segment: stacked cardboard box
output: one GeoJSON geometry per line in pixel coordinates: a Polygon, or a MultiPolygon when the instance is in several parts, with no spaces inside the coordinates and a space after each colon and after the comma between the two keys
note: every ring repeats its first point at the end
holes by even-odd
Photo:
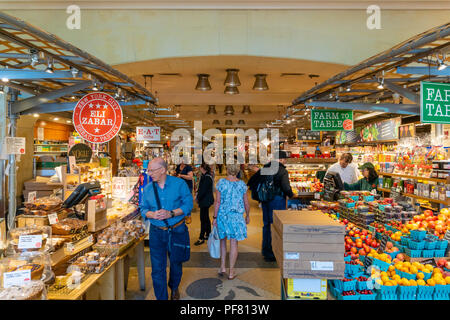
{"type": "Polygon", "coordinates": [[[39,198],[49,196],[54,193],[55,190],[64,188],[61,183],[51,183],[49,178],[39,176],[35,179],[24,182],[24,186],[23,195],[26,202],[28,198],[28,193],[35,191],[37,192],[36,198],[39,198]]]}
{"type": "Polygon", "coordinates": [[[340,279],[344,277],[345,266],[344,259],[344,254],[345,250],[344,245],[345,227],[329,217],[320,211],[286,211],[274,211],[274,215],[272,229],[272,246],[277,262],[281,269],[281,273],[284,278],[317,279],[340,279]]]}

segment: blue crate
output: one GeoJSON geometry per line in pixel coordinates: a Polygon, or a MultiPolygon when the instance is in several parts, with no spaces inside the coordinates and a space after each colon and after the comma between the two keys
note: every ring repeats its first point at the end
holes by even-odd
{"type": "Polygon", "coordinates": [[[348,281],[345,282],[341,280],[335,280],[334,283],[335,288],[340,292],[347,291],[356,291],[356,280],[348,281]]]}
{"type": "Polygon", "coordinates": [[[351,256],[350,255],[345,257],[344,258],[345,263],[346,262],[350,262],[351,260],[351,256]]]}
{"type": "Polygon", "coordinates": [[[417,295],[427,295],[431,296],[433,294],[434,290],[434,286],[418,286],[417,293],[417,295]]]}
{"type": "Polygon", "coordinates": [[[434,250],[434,257],[445,257],[445,251],[447,250],[443,249],[445,250],[434,250]]]}
{"type": "Polygon", "coordinates": [[[439,240],[436,245],[436,249],[441,250],[446,250],[446,249],[448,245],[448,241],[446,240],[439,240]]]}
{"type": "Polygon", "coordinates": [[[435,250],[423,250],[422,253],[422,257],[425,258],[431,258],[435,256],[435,250]]]}
{"type": "Polygon", "coordinates": [[[420,241],[410,240],[408,243],[408,248],[409,248],[413,250],[423,250],[425,246],[425,241],[420,241]]]}
{"type": "Polygon", "coordinates": [[[447,293],[437,293],[433,294],[433,300],[449,300],[449,294],[447,293]]]}
{"type": "Polygon", "coordinates": [[[437,294],[448,294],[449,290],[448,292],[447,286],[448,288],[450,285],[442,285],[436,284],[435,287],[434,293],[437,294]]]}
{"type": "Polygon", "coordinates": [[[398,300],[416,300],[416,296],[415,295],[399,294],[398,296],[398,300]]]}
{"type": "Polygon", "coordinates": [[[376,228],[372,226],[368,226],[369,231],[373,234],[374,234],[376,229],[374,229],[376,228]]]}
{"type": "Polygon", "coordinates": [[[407,248],[405,248],[405,252],[409,257],[414,258],[420,258],[422,253],[422,250],[414,250],[407,248]]]}
{"type": "Polygon", "coordinates": [[[372,281],[372,286],[370,289],[367,282],[368,281],[357,281],[357,290],[369,290],[367,289],[373,290],[373,280],[372,281]]]}
{"type": "Polygon", "coordinates": [[[374,196],[364,196],[364,201],[369,202],[374,201],[374,196]]]}
{"type": "Polygon", "coordinates": [[[410,235],[411,239],[418,241],[421,241],[425,239],[426,235],[426,231],[424,230],[411,230],[410,235]]]}
{"type": "Polygon", "coordinates": [[[351,199],[355,201],[359,201],[359,196],[350,196],[350,200],[351,199]]]}
{"type": "Polygon", "coordinates": [[[436,249],[437,243],[438,245],[437,241],[425,241],[425,244],[424,249],[431,250],[432,250],[436,249]]]}
{"type": "Polygon", "coordinates": [[[390,286],[380,285],[378,289],[376,289],[377,293],[380,293],[384,295],[396,295],[397,290],[398,286],[399,285],[394,286],[390,286]]]}
{"type": "Polygon", "coordinates": [[[355,202],[351,203],[346,203],[346,207],[349,208],[354,208],[355,206],[355,202]]]}
{"type": "Polygon", "coordinates": [[[365,257],[367,256],[363,256],[361,254],[358,258],[360,261],[364,263],[365,257]]]}
{"type": "Polygon", "coordinates": [[[403,277],[409,280],[416,280],[417,277],[416,274],[411,274],[406,272],[402,272],[402,277],[403,277]]]}
{"type": "Polygon", "coordinates": [[[350,296],[343,296],[341,292],[338,291],[337,294],[337,299],[340,300],[359,300],[359,296],[361,295],[357,294],[350,296]]]}
{"type": "Polygon", "coordinates": [[[387,272],[390,265],[390,264],[375,258],[373,258],[373,260],[372,264],[377,266],[379,267],[381,271],[383,271],[387,272]]]}
{"type": "Polygon", "coordinates": [[[415,296],[417,291],[417,286],[398,286],[398,293],[402,295],[404,295],[415,296]]]}
{"type": "Polygon", "coordinates": [[[429,294],[417,294],[416,296],[416,300],[433,300],[433,295],[429,294]]]}
{"type": "Polygon", "coordinates": [[[384,252],[387,254],[391,256],[392,260],[395,259],[398,254],[402,252],[399,251],[394,252],[390,253],[384,252]]]}
{"type": "Polygon", "coordinates": [[[401,245],[406,246],[408,245],[409,239],[407,236],[402,236],[401,239],[401,245]]]}
{"type": "Polygon", "coordinates": [[[359,300],[376,300],[376,294],[374,293],[372,294],[359,294],[359,300]]]}
{"type": "Polygon", "coordinates": [[[423,275],[424,273],[424,279],[422,280],[426,281],[431,278],[432,274],[431,272],[423,272],[422,270],[423,275]]]}
{"type": "Polygon", "coordinates": [[[398,300],[398,298],[396,294],[389,294],[377,293],[376,298],[376,300],[398,300]]]}

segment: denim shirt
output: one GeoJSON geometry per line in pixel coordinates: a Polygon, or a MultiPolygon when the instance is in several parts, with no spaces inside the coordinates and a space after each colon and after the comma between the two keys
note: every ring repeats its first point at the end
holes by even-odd
{"type": "MultiPolygon", "coordinates": [[[[185,217],[189,215],[193,208],[193,198],[185,181],[177,177],[169,176],[169,174],[166,178],[165,184],[162,190],[157,183],[156,185],[162,208],[169,211],[180,208],[183,212],[183,214],[166,220],[170,226],[174,225],[179,222],[185,217]]],[[[153,187],[153,183],[149,183],[144,189],[143,196],[140,206],[141,214],[145,220],[149,221],[152,225],[160,227],[166,227],[165,223],[161,220],[151,219],[145,216],[148,211],[157,211],[158,209],[153,187]]]]}

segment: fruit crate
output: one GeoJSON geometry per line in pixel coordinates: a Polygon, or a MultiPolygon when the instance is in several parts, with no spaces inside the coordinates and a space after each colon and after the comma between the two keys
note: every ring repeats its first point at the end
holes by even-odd
{"type": "Polygon", "coordinates": [[[354,265],[346,263],[345,263],[345,272],[346,274],[355,275],[361,272],[362,270],[362,266],[358,265],[360,264],[354,265]]]}
{"type": "Polygon", "coordinates": [[[425,241],[425,244],[424,249],[428,250],[432,250],[436,249],[436,247],[438,243],[437,241],[425,241]]]}
{"type": "Polygon", "coordinates": [[[376,296],[376,300],[398,300],[397,294],[393,293],[395,294],[389,294],[377,293],[376,296]]]}
{"type": "Polygon", "coordinates": [[[434,293],[433,296],[433,300],[449,300],[449,294],[447,293],[434,293]]]}
{"type": "Polygon", "coordinates": [[[396,295],[397,290],[398,286],[399,285],[391,286],[380,285],[376,292],[378,292],[384,295],[396,295]]]}
{"type": "Polygon", "coordinates": [[[420,241],[424,240],[426,236],[426,231],[424,230],[411,230],[410,234],[410,238],[413,240],[420,241]]]}
{"type": "Polygon", "coordinates": [[[350,255],[349,255],[345,257],[344,258],[344,262],[350,262],[352,260],[350,255]]]}
{"type": "Polygon", "coordinates": [[[422,253],[422,250],[414,250],[407,248],[405,248],[405,253],[411,258],[420,258],[422,253]]]}
{"type": "Polygon", "coordinates": [[[346,281],[340,279],[338,280],[334,280],[333,283],[334,287],[340,292],[347,291],[355,291],[356,289],[356,285],[357,281],[356,280],[346,281]]]}
{"type": "Polygon", "coordinates": [[[364,196],[364,201],[369,202],[374,201],[374,196],[364,196]]]}
{"type": "Polygon", "coordinates": [[[359,300],[376,300],[376,293],[370,294],[363,294],[359,293],[359,300]]]}
{"type": "Polygon", "coordinates": [[[368,289],[372,290],[374,287],[373,282],[374,282],[372,278],[371,283],[372,281],[371,285],[372,286],[368,285],[368,280],[366,281],[357,281],[357,290],[370,290],[368,289]]]}
{"type": "Polygon", "coordinates": [[[434,286],[418,286],[417,293],[418,296],[427,296],[427,295],[431,297],[434,292],[434,286]]]}
{"type": "Polygon", "coordinates": [[[368,230],[373,234],[377,232],[374,230],[376,230],[375,227],[371,226],[368,226],[368,230]]]}
{"type": "Polygon", "coordinates": [[[426,281],[431,278],[432,274],[431,272],[427,272],[422,271],[421,273],[425,274],[424,275],[424,279],[422,280],[426,281]]]}
{"type": "Polygon", "coordinates": [[[417,300],[433,300],[433,295],[431,294],[417,294],[416,297],[417,300]]]}
{"type": "Polygon", "coordinates": [[[410,239],[408,242],[408,248],[414,250],[423,250],[425,246],[426,241],[417,241],[410,239]]]}
{"type": "Polygon", "coordinates": [[[358,300],[360,299],[360,295],[358,294],[346,296],[339,292],[337,292],[337,299],[340,300],[358,300]]]}
{"type": "Polygon", "coordinates": [[[395,259],[398,254],[402,252],[399,251],[394,251],[396,252],[390,252],[392,253],[384,252],[387,254],[390,256],[391,256],[392,260],[395,259]]]}
{"type": "Polygon", "coordinates": [[[422,257],[425,258],[431,258],[435,256],[435,250],[429,250],[425,249],[427,250],[422,250],[422,257]]]}
{"type": "Polygon", "coordinates": [[[411,273],[396,270],[397,275],[398,274],[403,278],[405,278],[409,280],[415,280],[417,279],[417,275],[415,274],[409,274],[411,273]]]}
{"type": "Polygon", "coordinates": [[[398,286],[398,294],[400,295],[415,296],[417,292],[417,287],[419,286],[398,286]]]}
{"type": "Polygon", "coordinates": [[[433,287],[435,287],[434,292],[436,294],[449,294],[450,292],[450,285],[443,285],[437,284],[433,287]]]}
{"type": "Polygon", "coordinates": [[[445,250],[434,250],[434,257],[445,257],[445,251],[447,250],[443,249],[445,250]]]}
{"type": "Polygon", "coordinates": [[[405,236],[402,236],[401,239],[401,245],[406,246],[408,245],[409,241],[409,237],[405,236]]]}
{"type": "Polygon", "coordinates": [[[375,258],[374,258],[372,262],[372,264],[380,268],[381,271],[388,271],[390,264],[388,263],[375,258]]]}
{"type": "Polygon", "coordinates": [[[398,300],[416,300],[416,295],[404,294],[398,294],[398,300]]]}
{"type": "Polygon", "coordinates": [[[439,240],[438,242],[437,240],[436,248],[434,249],[441,250],[446,250],[448,246],[448,241],[446,240],[439,240]]]}

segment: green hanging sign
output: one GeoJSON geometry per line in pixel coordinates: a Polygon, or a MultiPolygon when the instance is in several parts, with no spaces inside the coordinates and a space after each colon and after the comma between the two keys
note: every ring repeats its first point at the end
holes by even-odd
{"type": "Polygon", "coordinates": [[[425,82],[421,82],[420,99],[421,104],[420,109],[420,118],[422,123],[450,124],[450,84],[443,83],[425,82]]]}
{"type": "Polygon", "coordinates": [[[311,112],[311,131],[349,131],[353,130],[353,124],[354,126],[353,117],[353,111],[349,110],[317,110],[313,109],[311,112]]]}

